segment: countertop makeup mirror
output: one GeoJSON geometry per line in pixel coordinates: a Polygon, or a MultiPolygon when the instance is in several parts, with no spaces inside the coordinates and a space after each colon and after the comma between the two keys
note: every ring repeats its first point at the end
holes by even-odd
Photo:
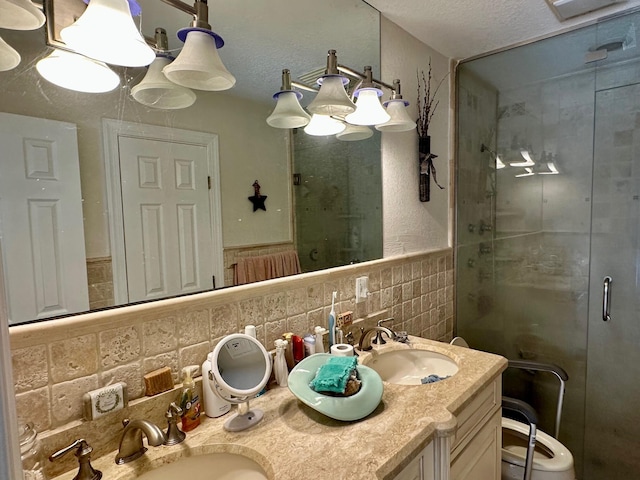
{"type": "MultiPolygon", "coordinates": [[[[305,272],[382,257],[380,136],[357,142],[342,142],[322,136],[302,142],[303,133],[271,128],[265,122],[275,105],[272,95],[280,89],[282,68],[289,68],[293,79],[309,83],[324,71],[328,49],[336,49],[340,63],[358,69],[371,64],[375,75],[380,71],[379,13],[361,0],[243,0],[231,2],[209,2],[209,24],[226,41],[219,54],[237,82],[233,89],[222,92],[196,91],[196,103],[182,110],[162,110],[142,105],[132,98],[131,89],[143,79],[147,68],[112,67],[120,79],[120,86],[109,93],[86,94],[60,88],[43,79],[34,68],[38,60],[50,54],[44,27],[33,31],[0,30],[0,36],[21,54],[22,61],[14,70],[0,72],[1,100],[0,136],[6,156],[9,152],[7,136],[27,135],[39,129],[65,132],[65,157],[71,169],[71,179],[75,219],[53,243],[45,240],[54,237],[53,206],[40,202],[30,214],[10,197],[9,189],[15,182],[0,183],[0,240],[3,244],[5,277],[9,292],[39,301],[9,302],[10,325],[14,325],[88,311],[231,286],[232,264],[239,255],[296,248],[305,272]],[[193,258],[192,268],[175,267],[181,241],[195,239],[157,228],[145,245],[126,245],[127,233],[138,226],[127,223],[144,215],[147,222],[156,222],[153,211],[130,211],[132,192],[125,189],[121,179],[130,163],[122,152],[144,152],[149,159],[186,144],[201,156],[202,165],[193,171],[193,182],[206,190],[201,209],[207,225],[197,231],[207,233],[199,250],[213,253],[193,258]],[[257,178],[267,199],[266,210],[254,212],[249,198],[257,178]],[[33,240],[28,233],[38,230],[38,259],[16,260],[33,240]],[[334,233],[328,241],[313,228],[334,233]],[[37,229],[25,219],[38,217],[37,229]],[[37,282],[24,275],[36,271],[37,282]],[[73,252],[73,267],[66,263],[73,252]],[[338,165],[351,169],[339,172],[338,165]],[[10,125],[15,131],[2,132],[10,125]]],[[[156,27],[166,28],[170,50],[181,48],[175,32],[190,23],[191,16],[158,0],[138,0],[143,10],[141,33],[152,38],[156,27]]],[[[45,145],[34,145],[36,172],[42,187],[46,182],[45,145]]],[[[47,4],[71,3],[83,7],[82,0],[47,0],[47,4]]],[[[302,103],[306,106],[315,96],[306,91],[302,103]]],[[[14,142],[20,152],[23,137],[14,142]]],[[[166,169],[159,172],[168,183],[166,169]]],[[[182,215],[181,220],[187,226],[190,219],[182,215]]],[[[0,180],[7,177],[0,168],[0,180]]]]}
{"type": "Polygon", "coordinates": [[[209,379],[213,391],[224,400],[238,405],[238,412],[228,419],[224,424],[224,428],[229,431],[239,431],[247,429],[261,421],[265,413],[261,409],[249,409],[249,400],[257,395],[265,386],[269,380],[272,368],[272,359],[262,344],[250,335],[242,334],[233,334],[225,337],[217,344],[213,351],[211,371],[214,379],[209,379]]]}

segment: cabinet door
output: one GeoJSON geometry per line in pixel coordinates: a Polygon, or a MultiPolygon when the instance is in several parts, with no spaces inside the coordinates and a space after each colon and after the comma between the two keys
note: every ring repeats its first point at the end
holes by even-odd
{"type": "Polygon", "coordinates": [[[403,469],[401,473],[394,478],[394,480],[434,480],[435,476],[434,444],[432,442],[425,447],[415,459],[403,469]]]}
{"type": "Polygon", "coordinates": [[[501,450],[501,411],[498,410],[456,457],[451,466],[451,480],[500,480],[501,450]]]}

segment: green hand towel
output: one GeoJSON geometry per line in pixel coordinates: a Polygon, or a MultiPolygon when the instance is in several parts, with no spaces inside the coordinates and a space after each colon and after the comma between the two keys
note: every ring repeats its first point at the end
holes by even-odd
{"type": "Polygon", "coordinates": [[[314,391],[321,392],[344,393],[349,379],[357,364],[357,358],[353,357],[330,357],[328,361],[319,368],[316,375],[309,385],[314,391]]]}

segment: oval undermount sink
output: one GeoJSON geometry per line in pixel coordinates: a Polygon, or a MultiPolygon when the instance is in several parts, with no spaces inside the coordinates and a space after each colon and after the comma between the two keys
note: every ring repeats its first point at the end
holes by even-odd
{"type": "Polygon", "coordinates": [[[377,372],[383,381],[394,384],[407,385],[420,385],[428,382],[422,381],[433,374],[442,379],[458,373],[458,367],[455,361],[449,357],[434,351],[419,349],[402,349],[383,352],[371,357],[364,364],[377,372]]]}
{"type": "Polygon", "coordinates": [[[268,478],[263,468],[256,462],[242,455],[230,453],[210,453],[183,458],[175,462],[161,466],[138,476],[136,480],[173,480],[182,478],[192,480],[267,480],[268,478]]]}

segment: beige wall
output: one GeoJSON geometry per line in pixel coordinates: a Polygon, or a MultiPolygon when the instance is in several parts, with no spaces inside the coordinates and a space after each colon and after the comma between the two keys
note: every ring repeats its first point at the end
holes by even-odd
{"type": "MultiPolygon", "coordinates": [[[[450,130],[449,84],[448,79],[443,82],[437,97],[440,102],[429,130],[432,150],[438,157],[435,162],[438,182],[446,188],[441,191],[432,181],[430,202],[418,202],[418,137],[415,131],[400,133],[383,133],[382,149],[383,167],[383,201],[384,257],[434,248],[450,246],[452,189],[449,185],[452,156],[450,145],[450,130]]],[[[403,99],[410,102],[409,110],[411,118],[417,118],[417,72],[422,70],[427,74],[430,57],[432,62],[432,92],[439,80],[446,76],[449,69],[449,59],[422,43],[383,16],[381,20],[381,50],[382,80],[389,82],[396,78],[401,78],[403,99]]]]}

